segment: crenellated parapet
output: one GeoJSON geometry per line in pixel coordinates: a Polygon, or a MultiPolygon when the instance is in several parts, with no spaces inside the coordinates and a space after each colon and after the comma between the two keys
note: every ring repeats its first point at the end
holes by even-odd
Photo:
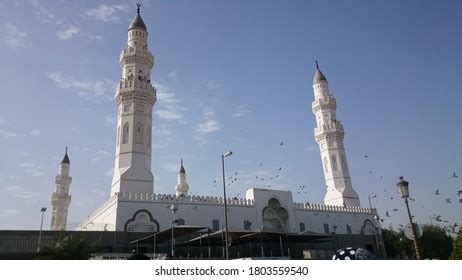
{"type": "Polygon", "coordinates": [[[149,68],[152,68],[154,64],[154,57],[149,51],[146,45],[142,49],[130,46],[126,46],[122,51],[119,57],[119,64],[121,65],[133,63],[140,63],[144,64],[149,65],[149,68]]]}
{"type": "Polygon", "coordinates": [[[363,213],[368,214],[375,213],[375,209],[366,208],[360,207],[349,206],[331,205],[320,204],[300,203],[294,203],[294,208],[295,210],[316,211],[333,212],[346,213],[363,213]]]}
{"type": "MultiPolygon", "coordinates": [[[[116,193],[115,195],[119,201],[149,201],[156,202],[173,203],[192,204],[215,205],[224,205],[224,199],[221,197],[215,197],[190,195],[186,196],[178,196],[170,194],[142,193],[128,193],[116,193]]],[[[254,201],[250,199],[240,198],[235,197],[233,198],[227,198],[227,206],[254,207],[254,201]]]]}
{"type": "Polygon", "coordinates": [[[343,139],[344,135],[344,130],[343,126],[341,122],[335,119],[330,119],[330,120],[318,125],[318,127],[314,128],[314,132],[316,141],[318,142],[328,138],[339,139],[343,139]]]}
{"type": "Polygon", "coordinates": [[[318,111],[325,110],[336,110],[337,106],[336,101],[334,97],[325,93],[324,93],[321,98],[316,99],[313,101],[312,102],[312,110],[315,115],[318,111]]]}

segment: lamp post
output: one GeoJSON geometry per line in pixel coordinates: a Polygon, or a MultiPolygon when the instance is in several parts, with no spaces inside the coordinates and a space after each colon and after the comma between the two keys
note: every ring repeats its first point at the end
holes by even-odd
{"type": "Polygon", "coordinates": [[[176,204],[172,204],[170,208],[173,216],[172,223],[171,240],[172,238],[171,253],[172,259],[175,258],[175,245],[174,228],[177,221],[175,219],[175,214],[178,210],[178,205],[176,204]]]}
{"type": "Polygon", "coordinates": [[[229,259],[228,238],[228,224],[227,205],[226,190],[225,175],[224,158],[227,157],[231,156],[233,154],[232,151],[227,150],[221,157],[222,157],[222,164],[223,184],[224,202],[224,206],[225,226],[225,247],[226,259],[229,259]]]}
{"type": "Polygon", "coordinates": [[[402,176],[400,177],[399,178],[399,182],[396,184],[399,189],[400,192],[403,199],[404,199],[407,210],[409,220],[411,224],[413,236],[413,240],[416,254],[416,259],[419,260],[421,259],[418,245],[417,241],[417,237],[415,225],[412,220],[412,217],[410,211],[408,202],[409,194],[409,182],[405,181],[402,176]]]}
{"type": "Polygon", "coordinates": [[[38,241],[37,246],[37,252],[40,252],[41,238],[42,233],[43,225],[44,214],[47,209],[46,207],[42,207],[40,211],[41,211],[41,224],[40,228],[38,241]]]}
{"type": "Polygon", "coordinates": [[[376,218],[378,218],[379,217],[374,217],[373,212],[372,214],[372,209],[371,198],[375,198],[378,196],[375,194],[368,196],[369,204],[370,207],[371,221],[373,225],[374,229],[374,235],[377,249],[377,253],[380,258],[381,253],[380,246],[379,248],[379,243],[377,233],[376,218]]]}

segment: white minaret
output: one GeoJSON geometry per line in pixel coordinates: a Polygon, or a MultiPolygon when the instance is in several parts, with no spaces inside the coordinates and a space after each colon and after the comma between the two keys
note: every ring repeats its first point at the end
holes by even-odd
{"type": "Polygon", "coordinates": [[[58,175],[55,178],[55,191],[52,195],[51,202],[52,207],[51,216],[50,230],[55,230],[57,231],[66,229],[67,220],[68,212],[68,208],[71,201],[71,197],[69,194],[69,187],[72,181],[72,177],[69,176],[70,168],[70,161],[67,152],[67,146],[66,151],[63,159],[61,162],[58,175]]]}
{"type": "Polygon", "coordinates": [[[151,84],[151,71],[154,65],[154,57],[149,51],[147,45],[147,32],[146,27],[140,15],[140,3],[138,7],[137,14],[129,25],[127,44],[120,55],[119,62],[122,68],[122,76],[115,97],[118,108],[117,134],[114,172],[111,190],[111,196],[118,192],[147,193],[153,193],[153,176],[151,170],[151,144],[152,110],[156,100],[156,90],[151,84]]]}
{"type": "Polygon", "coordinates": [[[187,196],[188,190],[189,190],[189,186],[186,181],[186,173],[183,164],[183,160],[181,160],[181,164],[180,169],[177,176],[177,183],[175,187],[176,195],[177,196],[187,196]]]}
{"type": "Polygon", "coordinates": [[[316,68],[313,81],[313,87],[315,100],[312,103],[312,110],[316,117],[317,126],[314,131],[316,141],[320,149],[321,158],[323,165],[325,180],[327,190],[324,200],[325,204],[333,205],[354,206],[360,207],[359,197],[352,187],[343,141],[344,137],[344,129],[342,123],[336,119],[336,101],[329,91],[327,79],[320,70],[316,60],[316,68]]]}

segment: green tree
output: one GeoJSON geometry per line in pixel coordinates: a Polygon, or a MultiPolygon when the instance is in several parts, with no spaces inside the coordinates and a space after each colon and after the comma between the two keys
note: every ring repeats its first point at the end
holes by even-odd
{"type": "Polygon", "coordinates": [[[418,241],[420,248],[421,257],[424,259],[440,259],[447,260],[451,254],[452,248],[452,237],[448,235],[444,229],[436,225],[425,224],[422,228],[422,237],[418,241]]]}
{"type": "Polygon", "coordinates": [[[462,260],[462,227],[460,227],[459,231],[457,236],[453,242],[453,249],[451,257],[451,259],[456,260],[462,260]]]}
{"type": "Polygon", "coordinates": [[[384,243],[385,249],[387,253],[388,258],[399,259],[405,257],[402,255],[409,256],[413,256],[414,253],[411,241],[407,239],[402,231],[397,232],[393,230],[382,229],[382,235],[384,243]]]}
{"type": "Polygon", "coordinates": [[[57,238],[56,242],[51,245],[42,247],[40,250],[40,254],[39,259],[60,260],[82,260],[89,259],[93,254],[98,252],[99,250],[96,244],[91,244],[82,238],[75,238],[71,235],[66,236],[63,231],[57,238]]]}

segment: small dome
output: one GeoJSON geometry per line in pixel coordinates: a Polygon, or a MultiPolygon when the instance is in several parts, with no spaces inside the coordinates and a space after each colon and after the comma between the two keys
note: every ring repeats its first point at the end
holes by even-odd
{"type": "Polygon", "coordinates": [[[326,78],[319,68],[318,63],[318,61],[316,61],[316,68],[313,80],[313,84],[315,84],[319,83],[323,81],[327,82],[327,80],[326,78]]]}
{"type": "Polygon", "coordinates": [[[67,153],[68,148],[66,146],[66,149],[65,154],[61,163],[64,164],[70,164],[70,160],[67,153]]]}
{"type": "Polygon", "coordinates": [[[146,26],[140,15],[140,10],[141,4],[139,3],[137,3],[137,15],[134,17],[129,26],[129,30],[137,28],[141,29],[145,31],[146,31],[146,26]]]}
{"type": "Polygon", "coordinates": [[[139,14],[137,14],[130,23],[128,31],[129,30],[136,28],[139,28],[145,31],[146,31],[146,26],[143,20],[139,14]]]}

